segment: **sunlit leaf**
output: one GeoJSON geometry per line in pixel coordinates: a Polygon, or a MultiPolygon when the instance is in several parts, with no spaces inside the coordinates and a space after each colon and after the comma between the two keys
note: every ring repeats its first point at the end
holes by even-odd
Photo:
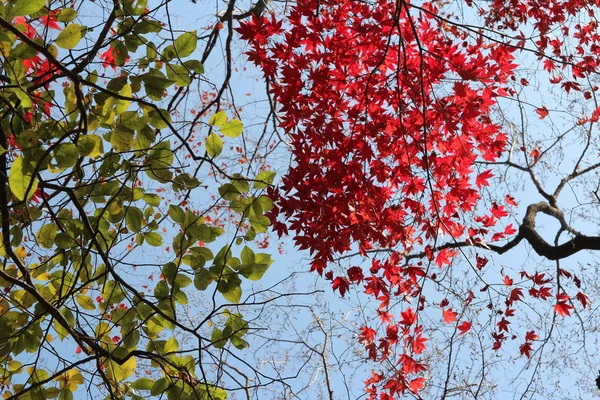
{"type": "Polygon", "coordinates": [[[55,39],[55,44],[62,48],[67,49],[74,49],[77,45],[83,36],[83,33],[85,29],[83,26],[73,23],[64,28],[59,34],[56,40],[55,39]]]}

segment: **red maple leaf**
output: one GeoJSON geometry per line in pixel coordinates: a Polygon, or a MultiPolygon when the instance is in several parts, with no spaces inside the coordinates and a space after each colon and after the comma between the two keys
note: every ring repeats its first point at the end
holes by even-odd
{"type": "Polygon", "coordinates": [[[413,312],[412,308],[407,308],[406,310],[400,313],[401,319],[400,323],[403,324],[407,325],[411,325],[416,321],[417,317],[417,315],[413,312]]]}
{"type": "Polygon", "coordinates": [[[590,306],[590,300],[588,296],[584,293],[580,291],[576,294],[576,296],[577,300],[581,303],[583,308],[585,309],[589,304],[590,306]]]}
{"type": "Polygon", "coordinates": [[[443,318],[446,323],[450,324],[456,321],[456,319],[457,313],[452,310],[454,309],[450,308],[448,309],[442,309],[443,318]]]}
{"type": "Polygon", "coordinates": [[[505,210],[504,206],[499,205],[495,202],[492,202],[491,212],[494,217],[499,219],[508,216],[508,212],[505,210]]]}
{"type": "Polygon", "coordinates": [[[506,226],[504,233],[507,235],[512,235],[516,233],[517,233],[517,229],[514,229],[512,224],[508,224],[510,225],[506,226]]]}
{"type": "Polygon", "coordinates": [[[343,298],[349,288],[349,284],[347,279],[343,277],[337,277],[333,280],[332,285],[333,291],[338,290],[340,294],[343,298]]]}
{"type": "Polygon", "coordinates": [[[518,301],[522,300],[523,296],[523,293],[521,288],[515,288],[511,291],[508,302],[511,304],[516,301],[518,301]]]}
{"type": "Polygon", "coordinates": [[[465,321],[462,322],[462,323],[457,326],[457,328],[460,332],[460,335],[462,335],[466,333],[470,330],[472,325],[471,322],[465,321]]]}
{"type": "Polygon", "coordinates": [[[544,119],[547,115],[548,117],[549,113],[548,109],[544,106],[540,108],[538,108],[537,107],[536,112],[539,116],[539,119],[544,119]]]}
{"type": "Polygon", "coordinates": [[[417,355],[422,353],[422,352],[426,350],[425,342],[429,341],[426,337],[422,337],[421,332],[414,337],[414,338],[409,341],[409,343],[412,348],[413,353],[417,355]]]}
{"type": "Polygon", "coordinates": [[[532,149],[529,154],[533,161],[533,164],[537,163],[542,154],[541,149],[538,147],[536,147],[532,149]]]}
{"type": "Polygon", "coordinates": [[[499,331],[504,331],[508,332],[509,330],[508,326],[510,323],[509,321],[504,318],[502,318],[497,324],[499,331]]]}
{"type": "Polygon", "coordinates": [[[455,256],[457,253],[457,251],[449,249],[443,249],[438,252],[438,253],[436,257],[436,263],[440,268],[444,266],[445,265],[450,264],[451,260],[451,258],[455,256]]]}
{"type": "Polygon", "coordinates": [[[365,326],[364,326],[359,329],[361,329],[361,333],[359,335],[359,340],[362,344],[366,344],[374,342],[376,333],[376,331],[372,329],[365,326]]]}
{"type": "Polygon", "coordinates": [[[522,345],[521,345],[519,350],[521,355],[525,355],[529,359],[531,354],[530,354],[533,349],[532,348],[532,344],[531,342],[527,342],[522,345]]]}
{"type": "Polygon", "coordinates": [[[479,189],[480,189],[484,186],[489,186],[489,184],[488,179],[492,178],[494,176],[491,170],[486,170],[477,176],[476,180],[476,184],[479,189]]]}
{"type": "Polygon", "coordinates": [[[409,388],[413,393],[417,393],[424,388],[426,380],[427,379],[423,377],[419,377],[414,379],[409,382],[409,388]]]}
{"type": "Polygon", "coordinates": [[[505,198],[506,202],[511,205],[516,206],[518,206],[518,204],[515,200],[514,197],[510,196],[511,195],[506,195],[505,198]]]}
{"type": "Polygon", "coordinates": [[[548,71],[549,72],[553,71],[555,68],[554,62],[551,60],[547,58],[543,60],[544,70],[548,71]]]}
{"type": "Polygon", "coordinates": [[[565,302],[558,302],[554,307],[554,312],[555,312],[559,315],[564,318],[566,316],[570,316],[570,310],[574,307],[565,302]]]}
{"type": "Polygon", "coordinates": [[[535,332],[534,330],[527,332],[525,338],[526,341],[533,341],[538,339],[539,337],[535,332]]]}

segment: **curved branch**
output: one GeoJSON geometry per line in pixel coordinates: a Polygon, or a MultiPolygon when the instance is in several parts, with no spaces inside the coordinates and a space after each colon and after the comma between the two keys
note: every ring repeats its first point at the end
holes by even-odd
{"type": "MultiPolygon", "coordinates": [[[[481,240],[475,240],[469,239],[465,241],[447,243],[433,248],[434,251],[472,246],[487,249],[495,252],[499,254],[503,254],[518,245],[522,240],[526,240],[537,254],[550,260],[558,260],[566,258],[582,250],[600,250],[600,237],[584,235],[569,226],[565,219],[563,211],[559,208],[542,201],[528,206],[522,223],[516,236],[510,241],[502,246],[488,244],[481,240]],[[567,231],[574,235],[573,238],[559,245],[553,245],[548,243],[536,230],[535,219],[538,213],[543,213],[555,218],[560,222],[562,231],[567,231]]],[[[426,252],[421,252],[405,256],[405,260],[426,257],[426,252]]]]}

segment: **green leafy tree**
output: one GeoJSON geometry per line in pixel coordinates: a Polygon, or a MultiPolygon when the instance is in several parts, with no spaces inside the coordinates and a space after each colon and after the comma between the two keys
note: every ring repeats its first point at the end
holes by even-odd
{"type": "Polygon", "coordinates": [[[245,349],[250,326],[237,307],[245,302],[243,282],[260,280],[272,263],[271,255],[253,250],[252,240],[267,230],[273,203],[265,192],[275,176],[256,162],[255,174],[240,174],[241,169],[217,162],[226,152],[224,145],[244,133],[243,123],[231,111],[220,109],[223,90],[216,90],[194,113],[182,112],[182,104],[201,89],[204,59],[198,59],[198,34],[194,31],[174,31],[161,21],[169,14],[168,2],[151,4],[144,0],[114,0],[106,7],[85,1],[10,0],[0,2],[0,152],[0,256],[0,382],[4,399],[81,398],[81,393],[118,398],[144,398],[166,395],[170,399],[226,399],[227,391],[216,382],[213,364],[219,364],[219,354],[230,348],[245,349]],[[191,294],[204,296],[207,307],[198,321],[188,317],[185,311],[191,294]]]}

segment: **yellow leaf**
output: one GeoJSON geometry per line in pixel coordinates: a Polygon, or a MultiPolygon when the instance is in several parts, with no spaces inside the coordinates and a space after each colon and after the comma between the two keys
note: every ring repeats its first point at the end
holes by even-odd
{"type": "Polygon", "coordinates": [[[25,168],[26,166],[22,156],[18,156],[13,162],[9,174],[9,185],[12,193],[17,200],[25,200],[26,196],[28,201],[37,189],[38,184],[38,180],[33,178],[32,173],[25,168]]]}
{"type": "Polygon", "coordinates": [[[222,125],[227,121],[227,117],[225,111],[220,111],[212,116],[209,121],[209,125],[218,127],[222,125]]]}
{"type": "MultiPolygon", "coordinates": [[[[115,112],[118,116],[119,115],[126,111],[129,107],[132,101],[119,99],[116,101],[115,112]]],[[[130,98],[132,95],[132,89],[130,84],[125,84],[121,91],[118,93],[123,96],[130,98]]]]}
{"type": "Polygon", "coordinates": [[[27,255],[27,250],[22,246],[20,246],[14,250],[15,254],[21,259],[24,259],[27,255]]]}
{"type": "Polygon", "coordinates": [[[121,365],[116,362],[111,360],[107,360],[104,364],[106,368],[106,374],[108,378],[116,382],[120,382],[130,377],[135,373],[136,369],[136,360],[133,356],[121,365]]]}
{"type": "Polygon", "coordinates": [[[71,49],[75,48],[83,36],[83,31],[85,28],[80,25],[74,23],[66,26],[60,33],[55,42],[59,47],[66,49],[71,49]]]}
{"type": "Polygon", "coordinates": [[[0,257],[6,257],[7,255],[4,246],[4,242],[2,233],[0,233],[0,257]]]}
{"type": "Polygon", "coordinates": [[[94,302],[91,298],[91,297],[84,295],[78,295],[75,299],[78,304],[84,309],[87,310],[95,310],[95,306],[94,302]]]}

